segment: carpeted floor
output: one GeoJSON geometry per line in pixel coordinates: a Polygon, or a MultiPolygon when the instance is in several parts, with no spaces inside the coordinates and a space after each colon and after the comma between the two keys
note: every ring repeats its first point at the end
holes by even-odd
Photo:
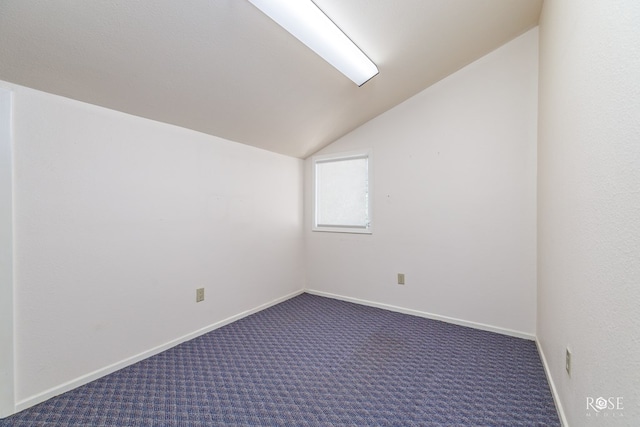
{"type": "Polygon", "coordinates": [[[237,426],[244,425],[285,426],[560,426],[535,343],[530,341],[311,295],[302,295],[238,321],[0,421],[0,427],[73,426],[237,426]]]}

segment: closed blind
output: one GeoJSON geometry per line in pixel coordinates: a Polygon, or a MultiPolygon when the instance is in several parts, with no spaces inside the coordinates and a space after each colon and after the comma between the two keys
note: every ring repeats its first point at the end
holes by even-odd
{"type": "Polygon", "coordinates": [[[316,218],[317,226],[363,228],[369,228],[368,199],[369,195],[368,170],[368,157],[342,159],[323,161],[316,163],[316,218]]]}

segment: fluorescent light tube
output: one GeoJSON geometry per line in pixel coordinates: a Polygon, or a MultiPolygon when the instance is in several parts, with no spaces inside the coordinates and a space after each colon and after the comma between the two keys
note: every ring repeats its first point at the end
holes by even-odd
{"type": "Polygon", "coordinates": [[[360,86],[378,74],[378,68],[317,6],[310,0],[248,0],[255,6],[350,79],[360,86]]]}

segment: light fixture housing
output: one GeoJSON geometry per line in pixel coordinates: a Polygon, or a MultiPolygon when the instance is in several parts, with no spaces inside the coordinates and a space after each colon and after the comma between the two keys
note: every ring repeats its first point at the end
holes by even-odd
{"type": "Polygon", "coordinates": [[[255,6],[329,63],[359,86],[367,82],[379,72],[377,67],[345,34],[341,29],[310,0],[248,0],[255,6]]]}

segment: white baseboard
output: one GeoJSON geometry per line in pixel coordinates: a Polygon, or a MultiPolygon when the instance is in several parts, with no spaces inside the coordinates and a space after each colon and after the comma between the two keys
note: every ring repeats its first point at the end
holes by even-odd
{"type": "Polygon", "coordinates": [[[409,309],[382,303],[334,294],[321,291],[307,289],[305,292],[311,294],[340,300],[402,313],[444,322],[477,329],[530,340],[535,340],[535,335],[527,333],[480,323],[434,314],[417,310],[409,309]]]}
{"type": "Polygon", "coordinates": [[[178,345],[255,313],[299,295],[305,291],[300,290],[261,305],[254,308],[237,314],[212,324],[173,340],[166,343],[110,365],[49,389],[45,391],[16,403],[15,407],[16,412],[21,411],[51,398],[86,384],[121,369],[169,349],[178,345]]]}
{"type": "Polygon", "coordinates": [[[563,427],[569,427],[569,425],[565,415],[565,413],[552,377],[544,352],[537,338],[536,338],[535,342],[538,349],[544,369],[545,374],[550,387],[556,409],[563,427]]]}

